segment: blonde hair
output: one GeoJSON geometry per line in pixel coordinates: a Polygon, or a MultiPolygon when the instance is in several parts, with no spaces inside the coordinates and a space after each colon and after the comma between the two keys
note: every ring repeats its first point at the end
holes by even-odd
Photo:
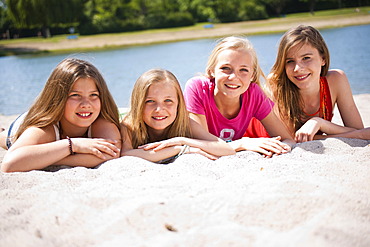
{"type": "Polygon", "coordinates": [[[303,124],[306,116],[303,111],[304,103],[301,97],[299,89],[296,85],[289,80],[285,69],[287,53],[294,47],[301,46],[308,44],[317,49],[319,53],[325,61],[325,65],[322,66],[320,76],[326,76],[327,72],[328,72],[330,60],[329,51],[325,42],[319,31],[311,26],[300,25],[300,26],[291,29],[286,32],[281,39],[278,50],[276,61],[272,68],[270,76],[269,75],[268,85],[278,106],[281,118],[288,119],[292,128],[296,130],[300,128],[303,124]]]}
{"type": "Polygon", "coordinates": [[[249,53],[252,57],[254,74],[252,76],[252,83],[255,83],[262,87],[261,83],[261,79],[265,79],[265,76],[258,62],[257,55],[254,48],[252,44],[248,39],[234,36],[230,36],[220,40],[213,50],[208,60],[205,73],[208,78],[213,79],[212,75],[215,70],[215,68],[217,61],[219,55],[222,51],[230,49],[240,51],[245,51],[249,53]]]}
{"type": "Polygon", "coordinates": [[[170,126],[169,130],[163,138],[163,140],[178,136],[191,137],[190,125],[189,118],[180,84],[175,76],[169,71],[162,69],[152,69],[142,74],[137,80],[134,86],[131,97],[131,103],[129,111],[123,120],[123,124],[129,129],[129,135],[130,135],[133,148],[136,148],[141,145],[151,142],[149,138],[147,126],[143,119],[143,115],[145,104],[145,100],[150,86],[157,83],[165,83],[174,86],[177,93],[178,100],[177,115],[174,121],[170,126]]]}
{"type": "Polygon", "coordinates": [[[47,81],[42,91],[36,99],[34,103],[30,108],[24,120],[14,137],[14,142],[28,127],[33,126],[41,128],[59,122],[63,116],[66,102],[69,94],[75,81],[81,78],[90,78],[94,81],[99,92],[99,96],[101,103],[101,108],[99,116],[115,124],[120,129],[118,109],[104,79],[96,67],[86,61],[75,58],[67,58],[60,62],[52,72],[47,81]]]}

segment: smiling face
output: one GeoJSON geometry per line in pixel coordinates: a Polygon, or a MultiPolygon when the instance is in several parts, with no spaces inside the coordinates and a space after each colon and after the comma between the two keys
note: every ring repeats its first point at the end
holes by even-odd
{"type": "Polygon", "coordinates": [[[322,67],[326,64],[323,58],[319,53],[318,50],[309,44],[305,44],[303,45],[297,45],[291,48],[287,53],[285,64],[285,70],[288,77],[290,81],[294,83],[297,87],[301,89],[305,89],[309,88],[313,86],[317,86],[320,79],[320,75],[322,67]]]}
{"type": "Polygon", "coordinates": [[[80,135],[84,134],[89,126],[96,120],[100,113],[101,105],[100,97],[99,96],[99,92],[93,79],[89,78],[81,78],[75,81],[69,94],[65,107],[63,116],[60,122],[64,133],[74,133],[70,136],[76,135],[80,135]]]}
{"type": "Polygon", "coordinates": [[[240,95],[244,93],[248,89],[251,82],[252,77],[254,73],[253,64],[253,59],[251,55],[247,51],[230,49],[227,49],[220,52],[217,58],[217,62],[215,66],[214,71],[212,75],[215,79],[216,88],[214,93],[216,97],[225,97],[233,99],[234,98],[239,100],[240,95]]]}
{"type": "Polygon", "coordinates": [[[161,135],[165,130],[168,127],[175,121],[177,115],[178,99],[177,93],[175,87],[168,83],[163,83],[154,83],[149,87],[145,101],[144,109],[143,114],[143,119],[148,128],[149,133],[152,132],[156,135],[161,135]]]}

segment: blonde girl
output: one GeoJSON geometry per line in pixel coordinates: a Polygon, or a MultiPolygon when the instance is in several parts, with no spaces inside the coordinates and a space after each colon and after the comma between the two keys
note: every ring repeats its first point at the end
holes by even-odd
{"type": "Polygon", "coordinates": [[[231,146],[237,151],[248,150],[258,152],[269,158],[274,154],[281,154],[290,151],[294,142],[288,132],[272,110],[273,102],[266,96],[261,88],[261,80],[264,75],[258,63],[257,56],[252,45],[247,39],[239,37],[228,37],[221,40],[214,48],[208,60],[205,76],[197,76],[192,78],[187,82],[184,95],[191,118],[197,122],[206,130],[224,140],[229,141],[231,146]],[[249,138],[243,137],[253,117],[260,120],[270,136],[275,136],[275,138],[249,138]]]}
{"type": "Polygon", "coordinates": [[[297,142],[311,141],[315,138],[323,138],[322,133],[339,136],[370,139],[369,129],[358,131],[364,127],[358,110],[354,102],[349,82],[345,74],[342,70],[334,69],[329,70],[330,60],[329,51],[324,40],[319,31],[310,26],[301,25],[286,32],[281,39],[278,50],[276,61],[269,76],[268,84],[273,96],[276,106],[275,110],[297,142]],[[331,122],[333,115],[333,110],[336,103],[345,126],[337,125],[331,122]]]}
{"type": "Polygon", "coordinates": [[[146,72],[139,77],[134,86],[131,97],[131,106],[129,111],[123,120],[121,129],[122,137],[122,148],[121,155],[136,156],[154,162],[164,163],[169,161],[173,157],[186,153],[199,153],[211,159],[215,159],[220,156],[234,154],[235,152],[223,141],[205,131],[194,121],[190,119],[185,104],[181,88],[177,79],[171,72],[161,69],[153,69],[146,72]]]}
{"type": "Polygon", "coordinates": [[[1,170],[5,172],[26,171],[45,168],[50,165],[61,165],[94,167],[105,161],[119,156],[120,148],[119,116],[117,107],[100,72],[89,62],[74,58],[68,58],[59,63],[49,77],[42,91],[28,112],[14,122],[8,132],[7,144],[9,148],[2,162],[1,170]],[[90,137],[98,137],[101,139],[94,139],[90,137]]]}

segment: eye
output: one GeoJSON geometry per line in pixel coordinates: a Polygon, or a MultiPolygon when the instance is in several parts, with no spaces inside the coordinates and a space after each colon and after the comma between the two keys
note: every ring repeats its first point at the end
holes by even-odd
{"type": "Polygon", "coordinates": [[[249,70],[245,68],[240,69],[241,72],[249,72],[249,70]]]}
{"type": "Polygon", "coordinates": [[[154,103],[154,100],[146,100],[145,103],[146,104],[150,103],[154,103]]]}
{"type": "Polygon", "coordinates": [[[223,70],[230,70],[230,68],[225,66],[224,66],[219,69],[223,70]]]}
{"type": "Polygon", "coordinates": [[[174,101],[171,99],[166,99],[165,102],[168,103],[172,103],[174,101]]]}
{"type": "Polygon", "coordinates": [[[288,64],[294,62],[293,60],[287,60],[286,63],[288,64]]]}
{"type": "Polygon", "coordinates": [[[304,58],[303,56],[303,60],[308,60],[312,57],[305,56],[304,58]]]}
{"type": "Polygon", "coordinates": [[[81,96],[77,93],[73,93],[68,96],[70,97],[74,97],[75,98],[81,96]]]}
{"type": "Polygon", "coordinates": [[[101,96],[97,93],[93,93],[89,96],[94,97],[98,97],[101,96]]]}

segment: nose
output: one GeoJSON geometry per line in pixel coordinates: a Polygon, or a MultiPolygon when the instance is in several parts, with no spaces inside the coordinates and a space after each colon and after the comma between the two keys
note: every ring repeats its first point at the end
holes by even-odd
{"type": "Polygon", "coordinates": [[[90,106],[90,100],[85,97],[84,96],[81,100],[81,104],[80,102],[81,107],[86,108],[90,106]]]}
{"type": "Polygon", "coordinates": [[[157,103],[159,104],[156,104],[155,109],[156,112],[158,112],[162,110],[163,109],[163,105],[161,103],[157,103]]]}
{"type": "Polygon", "coordinates": [[[237,76],[235,72],[232,72],[230,73],[228,78],[230,79],[228,80],[233,80],[233,79],[237,78],[237,76]]]}
{"type": "Polygon", "coordinates": [[[302,64],[298,62],[297,62],[294,67],[294,71],[296,72],[300,70],[302,68],[302,64]]]}

